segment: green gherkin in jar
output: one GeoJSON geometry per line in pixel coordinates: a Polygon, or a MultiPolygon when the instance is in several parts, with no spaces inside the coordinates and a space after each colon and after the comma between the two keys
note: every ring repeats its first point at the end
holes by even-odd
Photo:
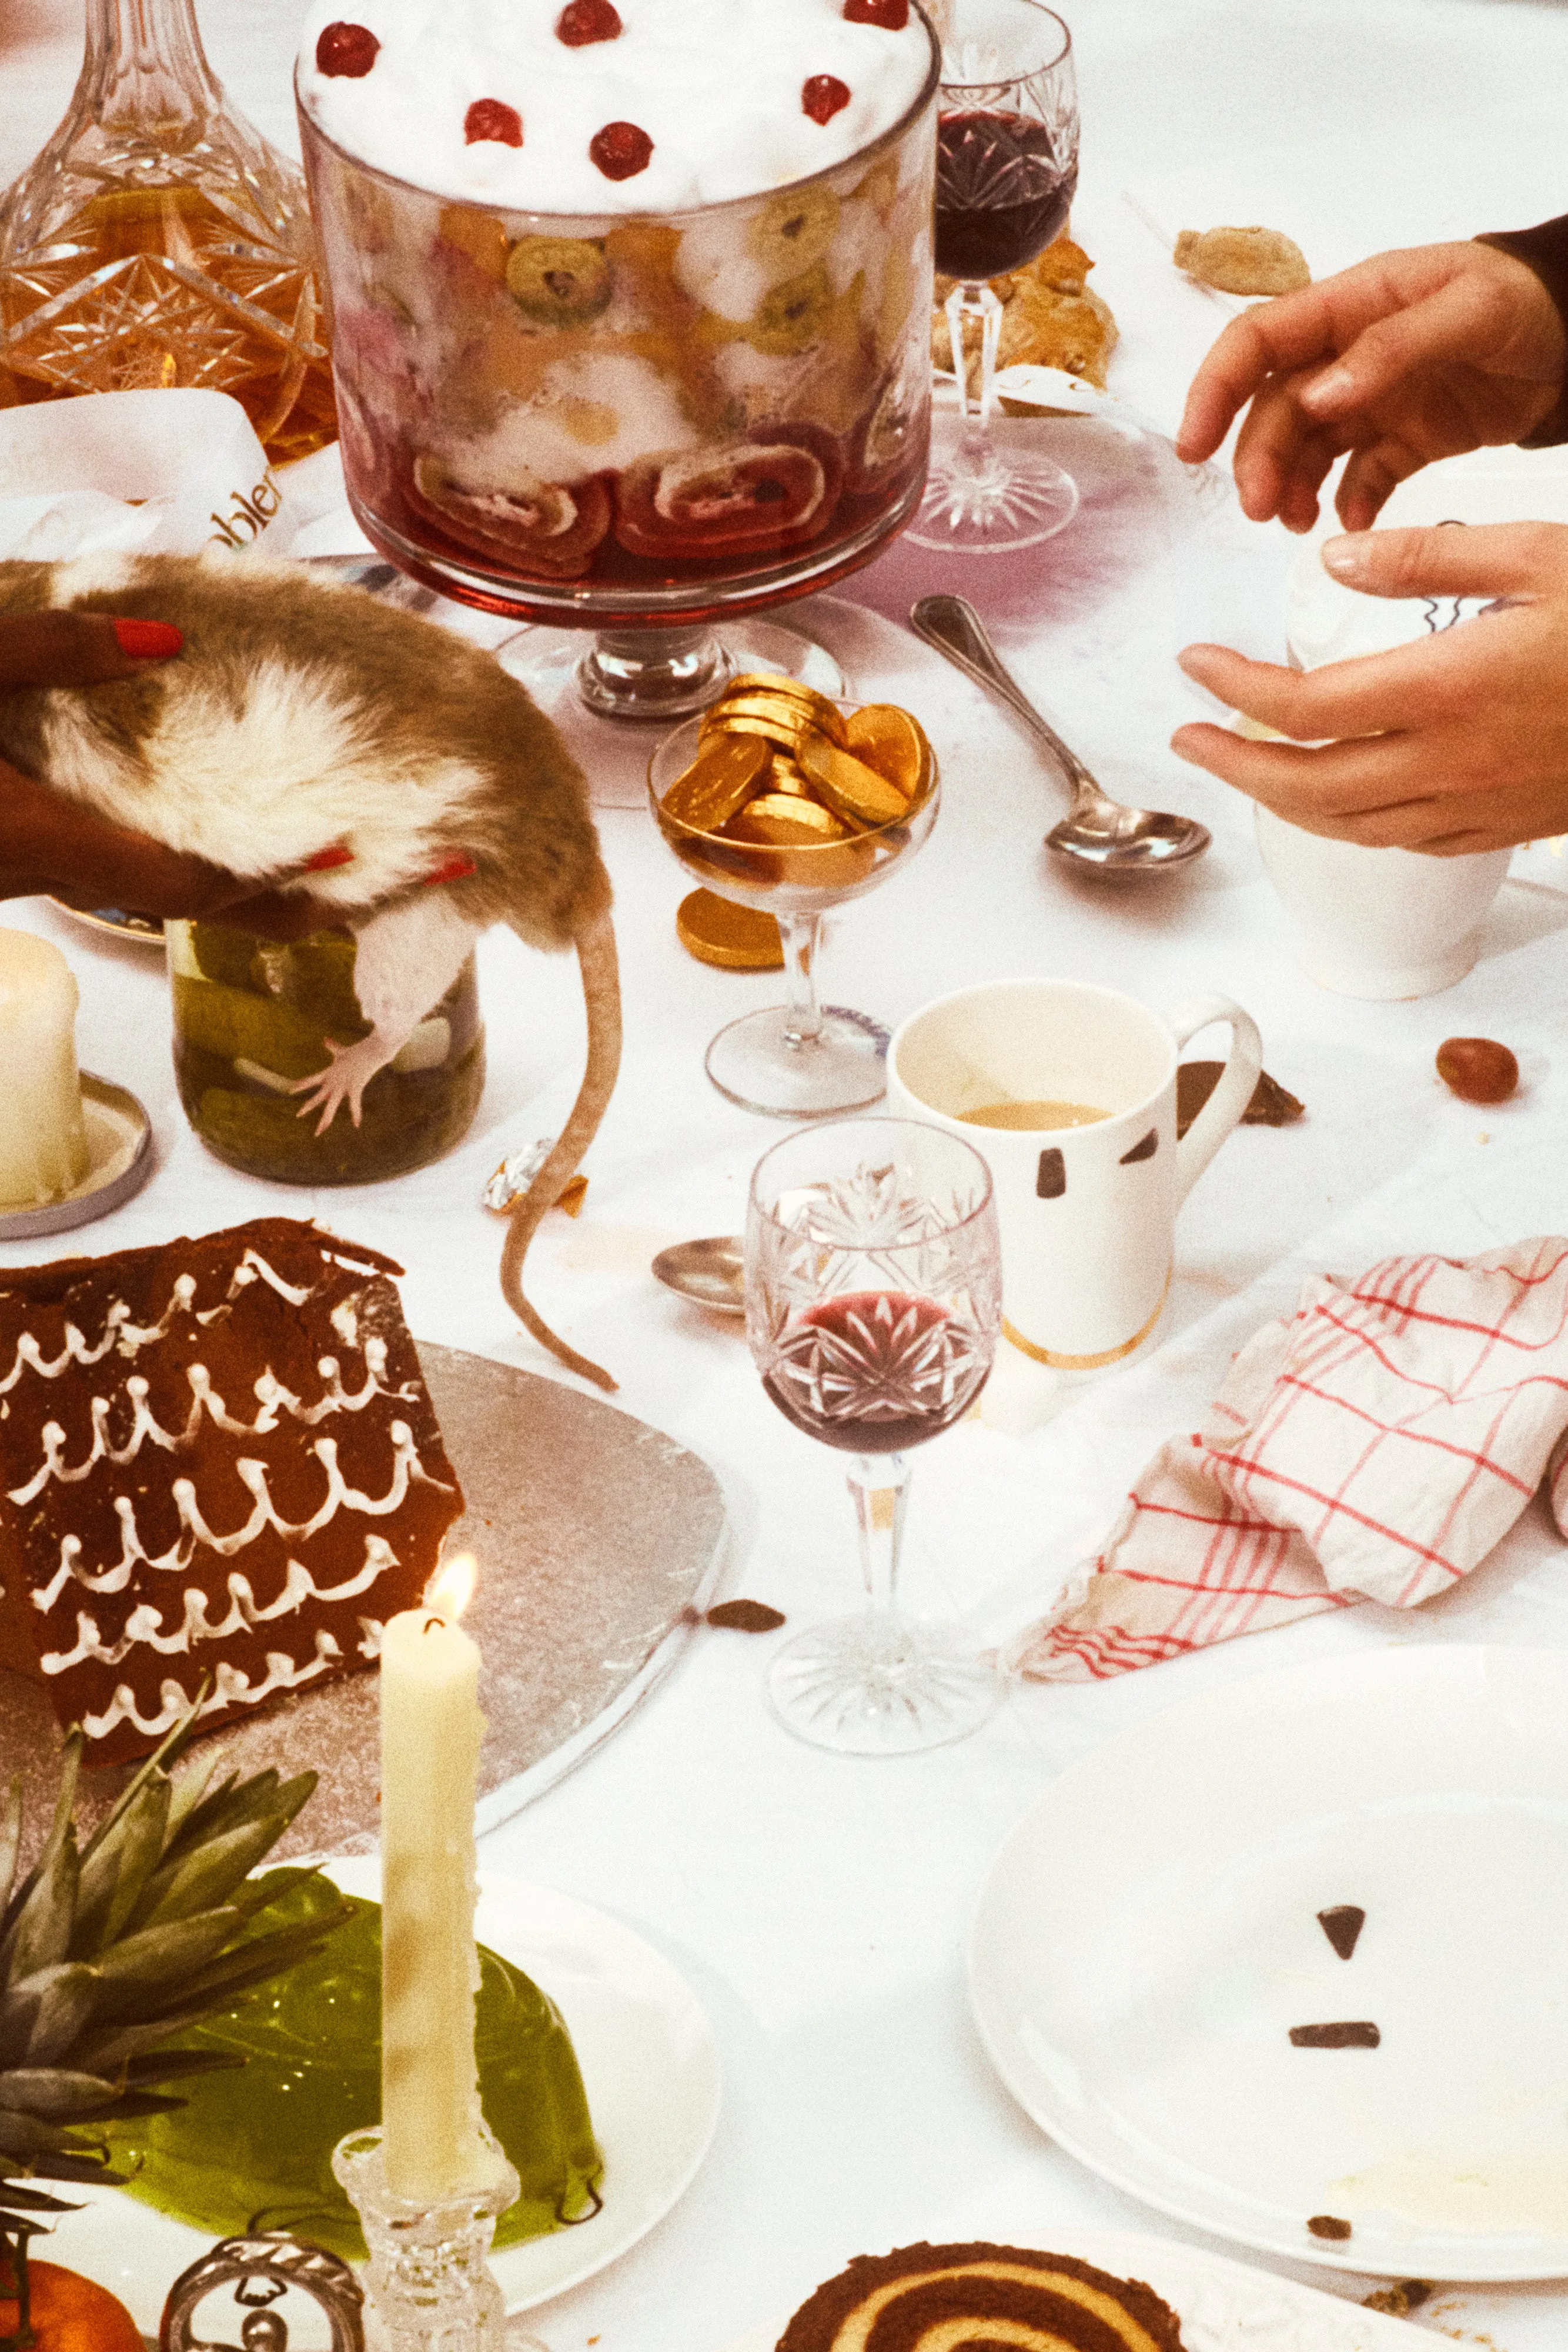
{"type": "Polygon", "coordinates": [[[194,1130],[217,1158],[246,1172],[275,1181],[316,1186],[368,1182],[405,1173],[434,1160],[463,1139],[477,1108],[485,1076],[484,1036],[473,958],[422,1021],[392,1063],[369,1080],[358,1128],[343,1107],[321,1136],[314,1115],[302,1117],[294,1082],[319,1072],[330,1061],[328,1041],[345,1045],[369,1034],[354,992],[355,940],[329,932],[287,946],[207,923],[166,924],[173,1005],[173,1054],[181,1101],[194,1130]]]}

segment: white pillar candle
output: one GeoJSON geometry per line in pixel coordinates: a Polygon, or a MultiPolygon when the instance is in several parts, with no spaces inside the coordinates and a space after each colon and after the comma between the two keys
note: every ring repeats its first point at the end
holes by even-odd
{"type": "Polygon", "coordinates": [[[0,1210],[34,1206],[59,1199],[88,1175],[89,1155],[73,1033],[78,1001],[77,983],[64,955],[52,943],[29,932],[0,929],[0,1079],[5,1088],[5,1116],[0,1120],[0,1210]]]}
{"type": "Polygon", "coordinates": [[[474,1822],[482,1719],[476,1699],[479,1651],[455,1622],[467,1593],[455,1596],[450,1580],[473,1562],[454,1561],[434,1588],[429,1606],[394,1615],[384,1626],[381,1652],[382,1917],[382,2155],[388,2186],[397,2197],[428,2206],[485,2183],[490,2168],[482,2147],[475,2045],[475,2000],[480,1975],[473,1926],[476,1890],[474,1822]]]}

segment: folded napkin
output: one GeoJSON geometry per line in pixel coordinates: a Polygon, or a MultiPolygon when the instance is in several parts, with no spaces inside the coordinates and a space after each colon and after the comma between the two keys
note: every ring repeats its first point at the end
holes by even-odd
{"type": "Polygon", "coordinates": [[[229,395],[194,388],[110,392],[0,412],[0,557],[51,562],[90,551],[194,553],[210,547],[243,553],[265,540],[267,553],[282,553],[313,509],[271,467],[242,405],[229,395]]]}
{"type": "Polygon", "coordinates": [[[1320,1276],[1305,1285],[1295,1313],[1264,1327],[1237,1355],[1203,1432],[1166,1443],[1139,1478],[1102,1555],[1071,1586],[1051,1615],[1026,1628],[1002,1652],[1012,1670],[1039,1680],[1097,1679],[1367,1598],[1408,1608],[1448,1589],[1487,1556],[1545,1479],[1559,1533],[1568,1534],[1568,1239],[1547,1235],[1458,1262],[1430,1255],[1385,1259],[1352,1284],[1320,1276]]]}

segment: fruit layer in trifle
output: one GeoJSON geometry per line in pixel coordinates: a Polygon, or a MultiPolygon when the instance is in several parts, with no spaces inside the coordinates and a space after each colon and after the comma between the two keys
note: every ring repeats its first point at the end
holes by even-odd
{"type": "Polygon", "coordinates": [[[328,261],[346,475],[371,530],[486,576],[572,591],[731,581],[876,542],[879,523],[913,493],[924,458],[928,403],[933,41],[904,0],[368,0],[352,24],[319,7],[308,25],[298,73],[307,157],[328,261]]]}

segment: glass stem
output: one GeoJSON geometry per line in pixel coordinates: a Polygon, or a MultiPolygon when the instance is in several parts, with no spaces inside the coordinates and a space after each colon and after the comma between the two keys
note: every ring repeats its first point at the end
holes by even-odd
{"type": "Polygon", "coordinates": [[[947,299],[946,310],[958,389],[960,413],[965,421],[958,446],[971,474],[983,477],[995,463],[988,433],[1003,306],[988,282],[960,283],[947,299]],[[970,399],[963,329],[967,318],[978,318],[981,324],[981,373],[978,402],[970,399]]]}
{"type": "Polygon", "coordinates": [[[856,1455],[848,1475],[848,1485],[856,1513],[861,1564],[871,1616],[890,1621],[895,1613],[896,1585],[912,1469],[904,1454],[856,1455]]]}
{"type": "Polygon", "coordinates": [[[821,929],[821,916],[813,915],[781,915],[779,919],[785,961],[787,996],[784,1044],[792,1052],[819,1039],[823,1023],[817,995],[815,968],[821,929]]]}

